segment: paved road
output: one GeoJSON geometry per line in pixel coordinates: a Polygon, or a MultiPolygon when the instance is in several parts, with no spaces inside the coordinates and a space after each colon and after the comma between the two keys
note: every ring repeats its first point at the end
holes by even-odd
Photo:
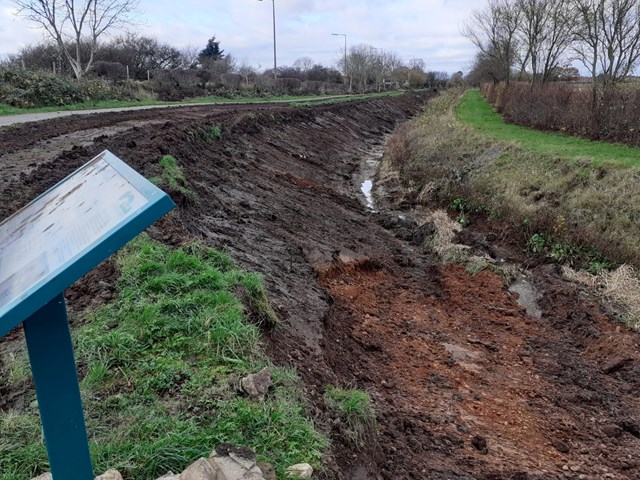
{"type": "Polygon", "coordinates": [[[276,104],[280,103],[284,104],[302,101],[320,101],[338,98],[348,97],[342,94],[341,96],[304,97],[299,99],[291,100],[279,100],[256,102],[244,102],[240,103],[226,102],[196,103],[191,103],[163,105],[124,107],[87,110],[59,111],[55,112],[29,113],[14,115],[0,116],[0,127],[8,126],[17,124],[40,121],[76,115],[87,115],[91,114],[153,109],[204,106],[210,105],[215,106],[276,104]]]}

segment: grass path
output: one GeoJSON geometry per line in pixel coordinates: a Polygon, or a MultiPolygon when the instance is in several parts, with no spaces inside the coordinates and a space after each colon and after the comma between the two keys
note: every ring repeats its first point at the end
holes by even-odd
{"type": "Polygon", "coordinates": [[[607,165],[621,167],[629,167],[640,166],[640,148],[632,147],[623,144],[594,141],[551,132],[547,132],[505,123],[502,118],[481,95],[478,90],[468,90],[456,108],[456,117],[463,123],[473,127],[485,135],[496,140],[514,143],[521,147],[533,152],[571,160],[589,160],[595,165],[607,165]]]}

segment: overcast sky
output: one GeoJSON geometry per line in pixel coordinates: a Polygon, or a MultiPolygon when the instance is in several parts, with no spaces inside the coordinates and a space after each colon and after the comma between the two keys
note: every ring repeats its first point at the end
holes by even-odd
{"type": "MultiPolygon", "coordinates": [[[[429,69],[453,72],[460,70],[466,71],[474,52],[472,45],[460,35],[460,27],[471,11],[485,3],[481,0],[275,0],[277,19],[278,65],[289,65],[302,56],[308,56],[321,63],[334,64],[344,41],[341,37],[333,37],[330,33],[347,33],[349,44],[367,43],[379,48],[396,51],[406,60],[423,57],[429,69]]],[[[179,47],[193,45],[203,48],[208,38],[215,34],[225,52],[232,53],[240,62],[245,60],[251,65],[266,68],[273,66],[272,41],[272,6],[270,0],[141,0],[137,32],[155,37],[179,47]]],[[[41,39],[42,33],[34,29],[26,19],[14,17],[15,9],[10,0],[0,0],[0,55],[16,52],[23,46],[41,39]]]]}

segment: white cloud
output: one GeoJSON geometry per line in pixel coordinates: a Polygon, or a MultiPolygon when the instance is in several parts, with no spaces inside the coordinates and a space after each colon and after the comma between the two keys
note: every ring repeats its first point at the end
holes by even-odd
{"type": "MultiPolygon", "coordinates": [[[[321,63],[332,63],[338,58],[342,43],[341,38],[331,37],[330,33],[348,33],[349,44],[366,43],[399,53],[404,59],[423,58],[430,68],[449,71],[464,70],[473,55],[473,47],[459,33],[460,26],[472,9],[478,7],[478,0],[349,0],[275,0],[277,13],[278,55],[280,64],[291,64],[300,56],[307,55],[321,63]]],[[[144,34],[153,35],[176,46],[195,45],[204,47],[207,39],[215,34],[225,51],[256,65],[268,66],[272,64],[272,5],[270,0],[220,0],[216,1],[192,0],[173,1],[169,0],[141,0],[140,25],[135,29],[144,34]]],[[[21,47],[40,38],[24,19],[14,19],[11,0],[0,0],[0,53],[15,52],[21,47]]]]}

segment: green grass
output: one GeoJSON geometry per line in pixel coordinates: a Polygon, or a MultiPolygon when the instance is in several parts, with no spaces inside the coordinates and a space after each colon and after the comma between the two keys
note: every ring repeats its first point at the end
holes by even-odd
{"type": "Polygon", "coordinates": [[[327,406],[343,423],[342,433],[347,440],[359,447],[364,444],[366,436],[371,433],[375,429],[376,423],[375,414],[372,405],[371,399],[368,393],[355,389],[344,389],[330,386],[327,387],[324,395],[324,399],[327,406]]]}
{"type": "MultiPolygon", "coordinates": [[[[296,373],[286,369],[271,367],[274,386],[264,402],[253,401],[237,394],[240,378],[270,364],[260,343],[260,329],[248,319],[252,312],[235,296],[242,291],[258,305],[265,301],[261,276],[240,271],[229,258],[220,252],[197,245],[174,249],[159,244],[142,235],[116,256],[120,274],[117,299],[91,313],[73,333],[94,467],[98,474],[112,467],[120,470],[125,479],[146,480],[160,477],[168,471],[180,471],[224,441],[256,449],[259,459],[273,463],[281,478],[285,468],[295,463],[308,462],[318,468],[326,442],[305,416],[296,373]]],[[[23,407],[0,413],[0,480],[19,480],[31,478],[48,468],[37,409],[32,403],[35,394],[29,389],[23,407]]],[[[6,377],[11,391],[20,388],[26,380],[16,374],[6,377]]]]}
{"type": "Polygon", "coordinates": [[[110,100],[110,101],[87,102],[79,104],[60,106],[41,107],[30,109],[23,109],[0,103],[0,116],[51,112],[119,108],[142,106],[160,106],[200,104],[214,103],[219,104],[239,104],[295,101],[295,105],[311,106],[312,105],[370,98],[389,95],[401,95],[403,92],[385,92],[381,94],[357,95],[346,95],[333,99],[310,101],[322,97],[321,95],[311,96],[294,96],[288,95],[264,97],[241,97],[229,98],[214,96],[199,97],[179,102],[166,102],[155,100],[127,101],[110,100]]]}
{"type": "Polygon", "coordinates": [[[193,202],[197,199],[197,194],[187,186],[188,182],[182,168],[177,164],[177,160],[172,155],[165,155],[159,162],[162,169],[162,173],[161,177],[155,177],[150,179],[156,185],[161,187],[165,185],[176,192],[180,192],[188,202],[193,202]]]}
{"type": "Polygon", "coordinates": [[[640,149],[620,144],[595,141],[549,132],[540,131],[533,129],[505,123],[502,118],[481,95],[478,90],[468,90],[456,109],[456,116],[463,123],[473,127],[489,138],[500,141],[514,143],[520,147],[535,153],[571,160],[587,160],[596,165],[608,165],[620,167],[640,166],[640,149]]]}

